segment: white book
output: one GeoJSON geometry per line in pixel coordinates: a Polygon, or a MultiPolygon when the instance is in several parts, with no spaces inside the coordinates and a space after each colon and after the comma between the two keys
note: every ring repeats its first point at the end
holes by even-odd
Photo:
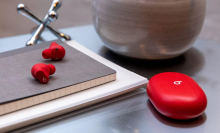
{"type": "Polygon", "coordinates": [[[116,81],[111,82],[109,83],[94,87],[90,89],[86,90],[53,100],[45,103],[40,104],[14,112],[0,116],[0,132],[4,132],[8,131],[41,121],[47,119],[66,113],[80,108],[94,104],[113,97],[120,95],[133,90],[137,89],[146,85],[148,81],[147,79],[134,73],[123,68],[109,61],[84,47],[75,41],[68,41],[67,44],[89,56],[105,65],[115,70],[117,73],[116,81]]]}

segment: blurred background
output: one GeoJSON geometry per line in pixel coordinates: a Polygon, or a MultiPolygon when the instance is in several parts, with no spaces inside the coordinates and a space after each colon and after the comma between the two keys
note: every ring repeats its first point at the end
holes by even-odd
{"type": "MultiPolygon", "coordinates": [[[[35,14],[41,18],[44,18],[51,4],[52,0],[1,0],[0,5],[0,38],[30,33],[38,25],[33,22],[25,17],[17,13],[16,8],[19,3],[23,3],[35,14]]],[[[85,25],[92,24],[91,11],[92,0],[62,0],[62,7],[58,11],[59,19],[51,24],[53,26],[57,28],[63,28],[79,26],[85,25]]],[[[199,38],[215,41],[220,43],[220,0],[207,0],[207,8],[206,17],[202,31],[199,38]]]]}
{"type": "MultiPolygon", "coordinates": [[[[50,7],[52,2],[52,0],[0,0],[0,38],[30,33],[33,30],[30,30],[34,28],[38,25],[33,22],[27,18],[17,13],[17,12],[16,8],[19,3],[22,3],[26,5],[35,15],[41,17],[39,18],[44,18],[50,7]]],[[[58,11],[58,19],[49,25],[53,26],[58,29],[63,28],[77,26],[92,24],[91,9],[92,0],[60,0],[62,1],[62,5],[60,9],[58,11]]]]}

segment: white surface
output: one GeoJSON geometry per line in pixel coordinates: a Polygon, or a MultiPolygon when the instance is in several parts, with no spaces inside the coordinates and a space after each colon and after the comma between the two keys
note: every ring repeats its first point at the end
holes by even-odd
{"type": "Polygon", "coordinates": [[[95,59],[115,70],[117,71],[117,76],[116,81],[111,82],[100,86],[95,87],[91,89],[87,90],[77,93],[60,98],[52,101],[35,106],[25,109],[12,113],[6,115],[0,116],[0,130],[7,127],[8,126],[13,125],[17,123],[26,121],[31,119],[35,119],[41,116],[45,116],[51,113],[70,108],[85,103],[111,95],[115,94],[122,91],[144,84],[145,84],[149,81],[147,79],[134,73],[127,70],[111,62],[96,54],[82,46],[78,43],[74,41],[70,41],[66,43],[73,47],[95,59]]]}

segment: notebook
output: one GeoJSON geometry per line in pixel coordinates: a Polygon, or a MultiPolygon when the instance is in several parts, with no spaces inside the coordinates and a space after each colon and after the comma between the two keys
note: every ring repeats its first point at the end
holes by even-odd
{"type": "Polygon", "coordinates": [[[109,82],[116,80],[116,71],[101,63],[72,47],[58,40],[54,40],[56,41],[47,42],[36,45],[2,53],[0,55],[0,115],[2,115],[25,108],[39,104],[45,102],[58,98],[87,89],[109,82]],[[50,81],[46,84],[42,84],[37,80],[32,77],[31,72],[31,67],[37,63],[41,63],[52,64],[56,66],[56,71],[54,75],[50,76],[50,81]],[[50,46],[51,42],[56,42],[60,45],[64,47],[66,51],[66,55],[61,61],[57,61],[45,60],[42,56],[42,51],[50,46]]]}
{"type": "Polygon", "coordinates": [[[146,86],[148,81],[146,78],[132,72],[121,67],[102,57],[91,51],[75,41],[68,41],[67,44],[71,47],[78,50],[96,60],[109,67],[113,69],[117,72],[117,80],[104,84],[82,91],[75,93],[56,99],[27,108],[3,115],[0,116],[0,132],[5,132],[13,130],[17,128],[29,125],[38,122],[67,113],[87,106],[106,100],[131,91],[146,86]]]}

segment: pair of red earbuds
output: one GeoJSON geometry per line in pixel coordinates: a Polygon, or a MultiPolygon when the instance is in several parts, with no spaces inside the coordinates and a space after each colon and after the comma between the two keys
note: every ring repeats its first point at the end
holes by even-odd
{"type": "MultiPolygon", "coordinates": [[[[55,73],[56,69],[54,65],[50,64],[49,64],[40,63],[36,64],[32,67],[31,72],[32,76],[37,79],[42,83],[44,84],[48,83],[49,79],[49,75],[51,75],[55,73]]],[[[42,55],[44,59],[61,60],[65,55],[65,49],[60,45],[59,45],[55,42],[53,42],[48,49],[45,49],[42,53],[42,55]]]]}

